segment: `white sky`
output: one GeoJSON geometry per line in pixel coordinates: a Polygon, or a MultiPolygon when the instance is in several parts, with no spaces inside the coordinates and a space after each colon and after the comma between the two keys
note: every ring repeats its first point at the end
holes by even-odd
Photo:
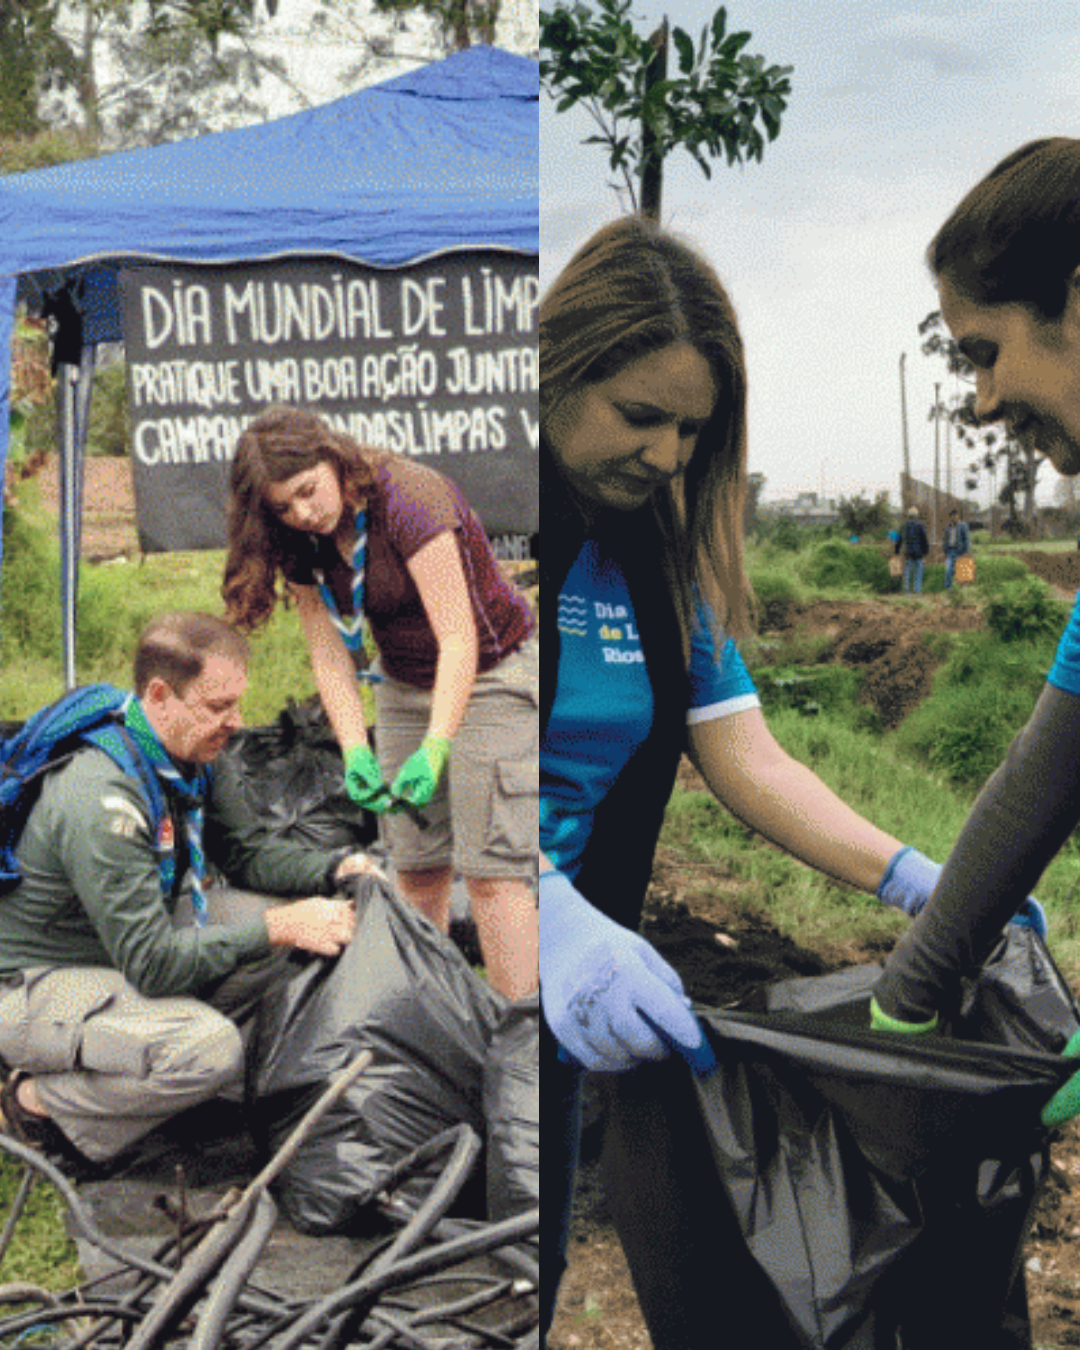
{"type": "MultiPolygon", "coordinates": [[[[928,416],[937,379],[950,391],[943,363],[921,355],[917,325],[938,303],[922,258],[929,240],[967,190],[1005,155],[1030,139],[1055,134],[1080,135],[1080,9],[1065,0],[940,0],[920,5],[859,0],[731,0],[727,28],[754,33],[745,51],[793,68],[793,91],[779,139],[767,147],[763,161],[739,169],[717,163],[710,183],[685,152],[675,152],[665,167],[663,220],[705,250],[733,296],[746,340],[750,380],[750,468],[766,475],[766,500],[812,490],[834,496],[889,489],[896,500],[902,459],[899,358],[905,351],[912,471],[932,481],[935,437],[928,416]]],[[[621,213],[603,148],[579,144],[594,128],[583,111],[556,116],[552,101],[541,98],[541,281],[545,286],[594,228],[621,213]]],[[[664,15],[697,38],[719,5],[712,0],[636,0],[638,31],[650,31],[664,15]]],[[[1040,499],[1050,497],[1056,476],[1048,464],[1040,474],[1040,499]]],[[[968,456],[954,454],[954,486],[962,492],[959,467],[968,456]]]]}

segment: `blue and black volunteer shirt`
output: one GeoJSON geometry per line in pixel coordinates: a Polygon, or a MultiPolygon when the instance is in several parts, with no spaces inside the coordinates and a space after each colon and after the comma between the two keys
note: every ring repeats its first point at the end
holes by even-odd
{"type": "MultiPolygon", "coordinates": [[[[593,814],[650,730],[653,718],[653,696],[626,583],[618,564],[602,557],[596,541],[587,541],[568,575],[558,601],[560,648],[557,695],[541,747],[540,841],[542,850],[556,867],[573,878],[591,833],[593,814]]],[[[690,666],[691,697],[687,723],[693,725],[759,706],[757,690],[733,642],[728,640],[717,655],[710,624],[703,620],[693,635],[690,666]]]]}

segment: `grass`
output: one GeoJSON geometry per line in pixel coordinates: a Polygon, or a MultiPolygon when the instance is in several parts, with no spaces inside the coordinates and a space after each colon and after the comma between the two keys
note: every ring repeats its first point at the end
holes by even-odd
{"type": "MultiPolygon", "coordinates": [[[[138,634],[153,615],[176,608],[222,613],[219,590],[224,560],[222,551],[148,555],[136,560],[123,559],[81,566],[76,654],[77,679],[81,683],[103,680],[126,687],[130,684],[130,662],[138,634]]],[[[29,489],[22,489],[19,514],[5,516],[3,571],[0,575],[0,719],[20,720],[64,691],[59,588],[59,557],[51,522],[29,489]]],[[[243,711],[249,724],[270,723],[290,698],[301,700],[315,691],[305,644],[295,613],[280,606],[269,626],[253,637],[249,684],[243,711]]]]}
{"type": "MultiPolygon", "coordinates": [[[[68,1288],[78,1280],[79,1272],[75,1246],[64,1230],[64,1206],[55,1190],[40,1180],[35,1186],[16,1232],[16,1238],[10,1245],[0,1268],[0,1284],[31,1283],[54,1289],[68,1288]]],[[[14,1198],[22,1170],[5,1161],[0,1166],[0,1215],[6,1216],[14,1198]]]]}
{"type": "MultiPolygon", "coordinates": [[[[708,794],[678,788],[669,807],[660,842],[687,861],[722,862],[733,874],[750,883],[747,900],[783,932],[806,948],[834,947],[837,937],[873,948],[895,939],[908,921],[869,896],[833,881],[765,843],[734,818],[708,794]]],[[[978,789],[954,784],[903,754],[895,738],[861,731],[826,713],[809,718],[790,710],[769,714],[770,728],[782,746],[795,758],[809,765],[842,800],[887,832],[943,863],[968,815],[978,789]]],[[[1080,981],[1080,847],[1071,841],[1048,867],[1036,891],[1049,916],[1051,945],[1056,961],[1069,981],[1080,981]]]]}

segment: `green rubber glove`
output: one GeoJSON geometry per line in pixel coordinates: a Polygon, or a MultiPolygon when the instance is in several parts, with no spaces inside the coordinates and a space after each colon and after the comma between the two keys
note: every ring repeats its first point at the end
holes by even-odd
{"type": "MultiPolygon", "coordinates": [[[[1065,1083],[1051,1099],[1041,1113],[1041,1123],[1048,1128],[1054,1128],[1064,1123],[1080,1113],[1080,1071],[1065,1083]]],[[[1072,1036],[1063,1053],[1063,1057],[1073,1059],[1080,1058],[1080,1030],[1072,1036]]]]}
{"type": "Polygon", "coordinates": [[[450,751],[450,740],[444,736],[427,735],[419,748],[404,764],[394,782],[391,790],[393,797],[402,799],[418,809],[426,806],[433,797],[446,766],[450,751]]]}
{"type": "Polygon", "coordinates": [[[872,997],[870,1005],[871,1023],[871,1029],[879,1031],[888,1031],[896,1033],[912,1035],[931,1033],[937,1029],[939,1020],[936,1012],[930,1021],[919,1023],[905,1022],[890,1016],[883,1011],[877,1003],[876,999],[872,997]]]}
{"type": "Polygon", "coordinates": [[[383,780],[380,767],[370,747],[366,745],[359,745],[347,750],[345,757],[345,780],[346,790],[350,798],[364,809],[379,814],[386,812],[392,804],[391,794],[383,780]]]}

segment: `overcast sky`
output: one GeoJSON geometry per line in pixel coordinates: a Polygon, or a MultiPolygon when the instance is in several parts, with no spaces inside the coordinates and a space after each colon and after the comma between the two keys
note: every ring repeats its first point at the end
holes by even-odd
{"type": "MultiPolygon", "coordinates": [[[[731,0],[728,27],[754,33],[745,51],[793,68],[793,91],[779,139],[767,148],[762,163],[731,169],[717,163],[711,183],[684,152],[674,153],[665,166],[664,221],[706,251],[733,296],[747,345],[750,382],[750,468],[766,475],[766,500],[812,490],[830,496],[890,490],[896,501],[902,457],[899,360],[907,352],[909,428],[913,471],[933,478],[934,440],[929,414],[936,380],[949,381],[942,364],[921,355],[917,325],[938,303],[922,258],[931,237],[966,191],[1004,155],[1036,136],[1080,133],[1080,9],[1064,0],[948,0],[920,5],[852,0],[731,0]]],[[[592,230],[620,212],[603,148],[579,144],[593,129],[585,113],[556,114],[546,97],[541,104],[541,278],[545,286],[592,230]]],[[[712,0],[637,0],[638,31],[649,31],[665,15],[695,37],[718,7],[712,0]]],[[[1048,496],[1056,476],[1047,464],[1039,498],[1048,496]]]]}

